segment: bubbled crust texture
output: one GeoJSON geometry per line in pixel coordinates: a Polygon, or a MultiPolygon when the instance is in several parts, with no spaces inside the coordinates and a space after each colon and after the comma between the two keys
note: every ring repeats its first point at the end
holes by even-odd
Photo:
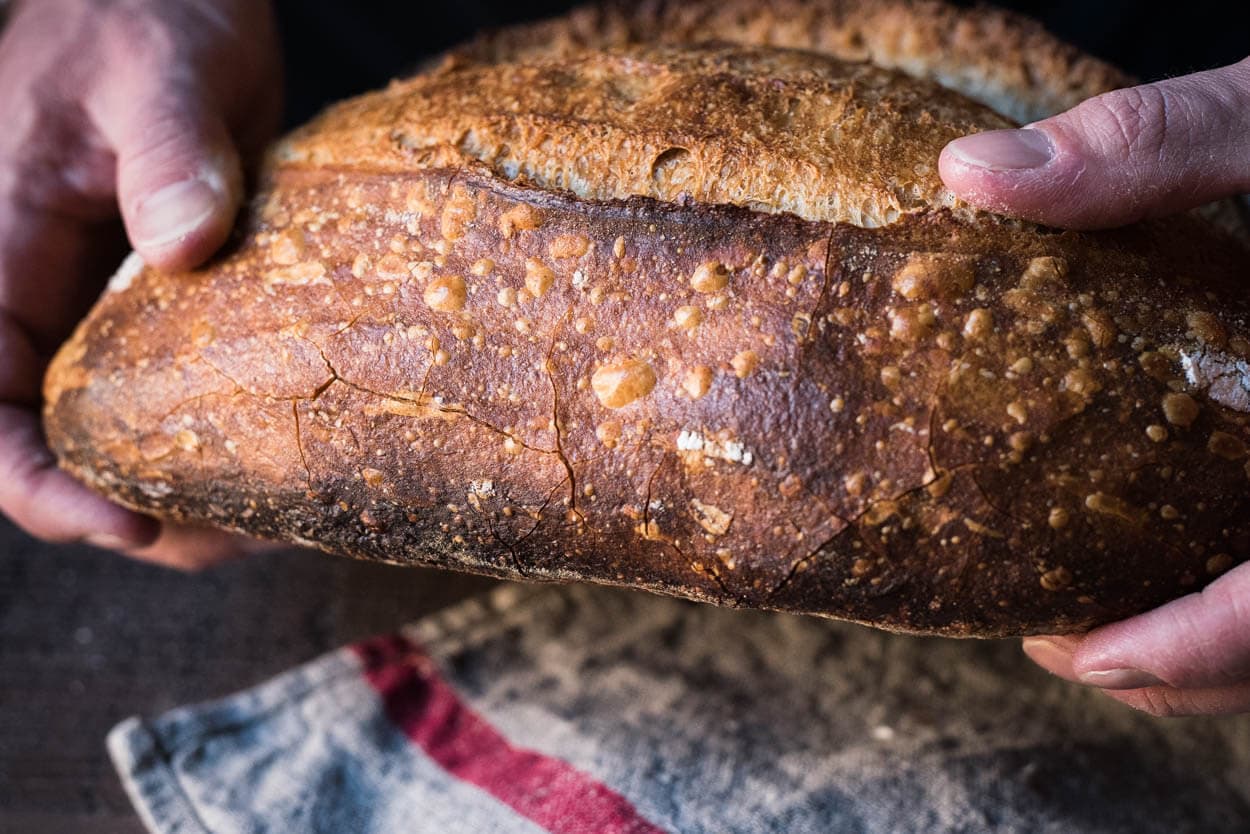
{"type": "Polygon", "coordinates": [[[500,64],[449,69],[393,84],[389,89],[340,104],[284,142],[277,152],[284,162],[394,172],[485,163],[496,174],[597,201],[638,195],[669,202],[683,199],[794,214],[807,219],[878,227],[919,209],[956,205],[936,173],[936,160],[945,143],[973,131],[1010,127],[1008,120],[941,87],[867,64],[851,64],[809,53],[756,48],[676,47],[646,46],[609,53],[594,52],[518,65],[500,64]]]}
{"type": "MultiPolygon", "coordinates": [[[[836,616],[903,631],[983,636],[1074,631],[1144,610],[1200,586],[1250,555],[1247,457],[1250,373],[1244,254],[1191,218],[1096,235],[1052,233],[926,203],[879,229],[680,199],[589,199],[501,176],[493,160],[446,159],[412,143],[372,109],[378,130],[365,134],[325,119],[272,160],[231,250],[205,270],[171,276],[131,263],[54,362],[45,384],[47,437],[67,469],[122,503],[168,518],[218,525],[369,559],[448,566],[505,576],[624,584],[719,603],[836,616]]],[[[570,88],[655,75],[658,52],[578,64],[586,78],[570,88]]],[[[892,160],[868,157],[858,172],[868,189],[893,177],[892,160]]],[[[949,106],[942,100],[916,120],[941,133],[949,106]]],[[[811,57],[813,78],[837,68],[811,57]]],[[[794,185],[795,171],[778,171],[779,187],[794,185]]],[[[583,128],[551,126],[553,141],[583,128]]]]}
{"type": "Polygon", "coordinates": [[[988,5],[963,10],[936,0],[611,0],[584,6],[560,18],[487,34],[448,55],[450,62],[507,62],[521,59],[565,57],[585,48],[600,49],[646,43],[693,44],[712,42],[806,50],[849,61],[864,61],[937,82],[1024,124],[1069,109],[1085,99],[1132,83],[1131,77],[1055,38],[1035,21],[988,5]]]}

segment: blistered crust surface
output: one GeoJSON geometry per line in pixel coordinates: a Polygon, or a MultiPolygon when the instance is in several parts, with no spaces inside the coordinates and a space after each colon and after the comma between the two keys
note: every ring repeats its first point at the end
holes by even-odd
{"type": "Polygon", "coordinates": [[[865,61],[939,83],[1024,124],[1068,109],[1088,98],[1133,83],[1129,76],[1055,38],[1034,20],[986,5],[964,10],[936,0],[675,0],[618,0],[584,6],[561,18],[487,34],[452,53],[451,60],[495,63],[566,56],[582,49],[603,49],[641,43],[693,44],[714,42],[808,50],[848,61],[865,61]]]}
{"type": "Polygon", "coordinates": [[[637,47],[611,53],[588,53],[518,64],[456,66],[393,84],[389,89],[340,104],[285,142],[277,152],[283,163],[401,172],[482,163],[499,176],[597,201],[636,197],[740,206],[768,213],[787,212],[812,221],[846,222],[869,227],[890,224],[904,214],[956,204],[935,170],[938,153],[946,143],[969,132],[1010,126],[1002,117],[936,85],[862,63],[848,63],[803,52],[727,47],[696,48],[637,47]]]}
{"type": "Polygon", "coordinates": [[[56,360],[46,386],[48,437],[67,468],[100,489],[142,510],[385,561],[444,565],[505,576],[618,583],[732,605],[767,607],[848,618],[900,630],[979,636],[1070,631],[1121,618],[1196,588],[1250,556],[1247,306],[1239,284],[1244,268],[1206,228],[1185,221],[1105,235],[1045,234],[928,211],[876,230],[714,207],[580,201],[459,169],[377,174],[292,166],[272,174],[233,251],[206,271],[170,276],[143,268],[103,301],[56,360]]]}

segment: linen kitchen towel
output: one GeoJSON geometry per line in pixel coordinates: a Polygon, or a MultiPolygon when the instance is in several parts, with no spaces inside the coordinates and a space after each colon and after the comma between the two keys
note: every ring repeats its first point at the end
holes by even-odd
{"type": "Polygon", "coordinates": [[[108,740],[114,761],[147,826],[158,834],[403,834],[723,832],[1163,832],[1250,831],[1250,717],[1161,722],[1044,675],[1025,661],[1016,643],[907,638],[817,619],[730,610],[606,588],[507,585],[389,635],[348,647],[234,697],[120,725],[108,740]]]}

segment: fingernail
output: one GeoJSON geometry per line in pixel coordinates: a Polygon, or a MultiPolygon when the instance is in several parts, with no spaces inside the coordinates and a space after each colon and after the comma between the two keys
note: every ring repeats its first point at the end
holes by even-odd
{"type": "Polygon", "coordinates": [[[1163,681],[1151,674],[1142,670],[1127,667],[1085,672],[1079,676],[1080,683],[1104,689],[1121,690],[1136,689],[1166,685],[1163,681]]]}
{"type": "Polygon", "coordinates": [[[1022,644],[1023,651],[1035,662],[1054,674],[1058,674],[1055,669],[1061,670],[1070,668],[1071,660],[1071,654],[1055,643],[1044,638],[1026,638],[1022,644]]]}
{"type": "Polygon", "coordinates": [[[168,245],[186,237],[203,225],[220,207],[222,197],[204,178],[192,178],[165,186],[143,200],[137,207],[133,232],[135,245],[145,248],[158,248],[168,245]]]}
{"type": "Polygon", "coordinates": [[[117,536],[105,533],[96,533],[85,537],[84,542],[92,546],[107,550],[116,551],[128,549],[134,547],[134,543],[117,536]]]}
{"type": "Polygon", "coordinates": [[[1054,149],[1049,137],[1041,131],[1033,129],[1017,129],[984,132],[956,139],[948,147],[948,152],[967,165],[994,171],[1013,171],[1033,169],[1043,166],[1054,158],[1054,149]]]}

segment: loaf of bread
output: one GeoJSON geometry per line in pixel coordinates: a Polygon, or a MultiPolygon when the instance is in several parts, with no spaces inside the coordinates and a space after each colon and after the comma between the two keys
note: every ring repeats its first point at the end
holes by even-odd
{"type": "MultiPolygon", "coordinates": [[[[139,511],[398,564],[428,564],[512,577],[621,584],[718,603],[834,616],[901,631],[976,636],[1071,632],[1136,613],[1198,588],[1250,555],[1250,341],[1247,250],[1193,216],[1103,233],[1063,233],[977,212],[955,200],[937,176],[936,159],[945,142],[969,132],[1010,126],[1010,119],[932,80],[976,74],[906,46],[960,42],[980,14],[948,11],[947,37],[899,38],[887,63],[913,72],[776,47],[771,33],[740,44],[640,44],[632,34],[528,50],[523,34],[484,40],[425,74],[337,106],[275,148],[229,249],[203,270],[173,275],[131,257],[49,370],[45,388],[47,437],[66,469],[105,494],[139,511]]],[[[1032,67],[1056,61],[1111,79],[1029,28],[1011,70],[1044,102],[1100,82],[1057,78],[1045,94],[1032,67]]],[[[842,14],[805,47],[837,43],[849,3],[779,3],[842,14]]],[[[867,35],[848,40],[875,57],[884,51],[867,35]]]]}

